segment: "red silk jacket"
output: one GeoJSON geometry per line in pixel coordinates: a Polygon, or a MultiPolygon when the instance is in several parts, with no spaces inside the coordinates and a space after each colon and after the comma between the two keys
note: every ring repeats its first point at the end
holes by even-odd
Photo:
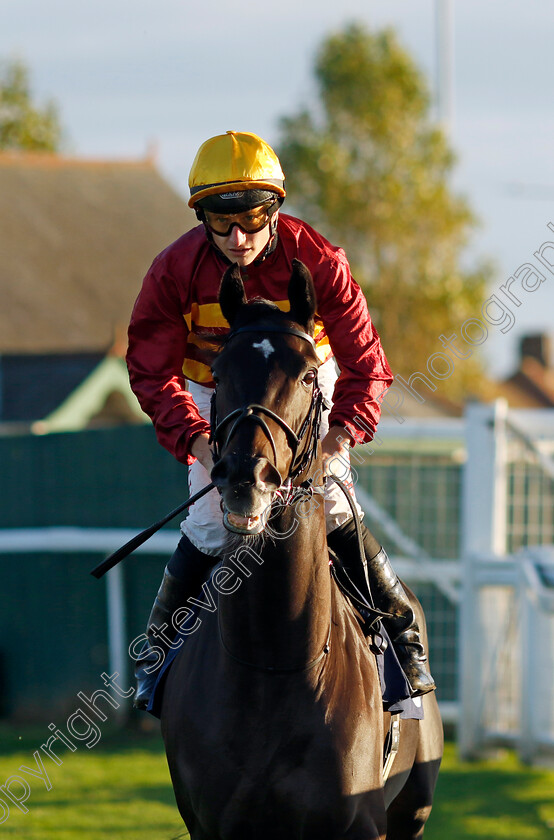
{"type": "MultiPolygon", "coordinates": [[[[204,227],[200,225],[183,235],[156,258],[146,276],[134,307],[130,324],[127,360],[131,385],[143,409],[152,419],[159,440],[181,463],[193,463],[190,447],[195,435],[209,431],[209,425],[200,415],[187,386],[187,379],[213,387],[210,371],[215,345],[208,340],[210,335],[226,333],[229,329],[217,301],[220,282],[228,263],[207,238],[204,227]]],[[[345,426],[354,441],[363,442],[372,438],[380,415],[379,396],[392,384],[392,375],[376,331],[372,324],[363,293],[352,277],[344,251],[333,246],[312,228],[298,219],[279,214],[277,247],[261,263],[248,265],[242,272],[247,298],[262,296],[288,311],[287,289],[294,257],[306,264],[312,274],[317,296],[317,317],[315,335],[319,357],[324,361],[334,354],[340,370],[334,393],[329,425],[345,426]]]]}

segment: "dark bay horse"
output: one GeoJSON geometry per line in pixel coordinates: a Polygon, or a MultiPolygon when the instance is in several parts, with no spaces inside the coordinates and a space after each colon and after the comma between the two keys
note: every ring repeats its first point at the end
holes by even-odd
{"type": "MultiPolygon", "coordinates": [[[[317,432],[320,401],[317,383],[318,361],[311,338],[316,304],[312,279],[303,265],[295,261],[289,286],[290,312],[284,313],[268,302],[247,302],[239,270],[229,268],[222,282],[219,305],[232,330],[214,364],[215,393],[212,426],[216,461],[211,477],[221,493],[225,525],[233,534],[223,563],[211,581],[218,593],[199,630],[189,636],[168,674],[162,705],[162,730],[178,807],[193,840],[412,840],[421,837],[428,817],[442,753],[442,728],[434,693],[423,696],[424,720],[400,720],[400,747],[386,784],[383,778],[383,747],[391,716],[384,712],[376,663],[353,609],[330,576],[324,510],[318,490],[322,474],[317,432]]],[[[413,598],[421,626],[425,627],[419,604],[413,598]]]]}

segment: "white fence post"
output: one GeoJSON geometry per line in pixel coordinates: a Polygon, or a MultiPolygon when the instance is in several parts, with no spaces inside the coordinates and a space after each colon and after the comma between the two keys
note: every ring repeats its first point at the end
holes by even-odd
{"type": "Polygon", "coordinates": [[[480,708],[482,697],[482,664],[480,654],[480,636],[486,629],[485,618],[479,610],[479,589],[476,584],[479,556],[504,555],[506,550],[507,452],[506,432],[507,404],[503,399],[491,404],[470,403],[465,411],[467,460],[463,472],[461,534],[462,576],[462,599],[460,613],[459,693],[461,705],[460,723],[458,730],[458,746],[463,757],[472,757],[476,752],[480,727],[480,708]]]}
{"type": "Polygon", "coordinates": [[[525,762],[533,763],[545,747],[551,754],[554,747],[554,585],[542,581],[538,568],[539,564],[544,569],[550,569],[550,580],[554,579],[554,546],[536,546],[522,550],[519,555],[519,594],[522,618],[521,647],[522,671],[521,676],[522,692],[518,746],[519,757],[525,762]]]}
{"type": "Polygon", "coordinates": [[[525,565],[525,561],[520,561],[518,586],[519,590],[519,607],[521,618],[521,681],[524,688],[521,699],[520,724],[518,751],[521,759],[526,762],[531,763],[537,753],[537,737],[536,733],[537,719],[537,698],[538,686],[533,682],[537,672],[537,606],[537,599],[528,585],[525,565]]]}
{"type": "MultiPolygon", "coordinates": [[[[128,670],[128,660],[125,601],[123,579],[123,572],[121,566],[116,565],[106,575],[108,645],[110,674],[122,688],[127,689],[129,679],[128,670]]],[[[121,721],[127,717],[128,709],[126,704],[120,704],[116,716],[121,721]]]]}
{"type": "Polygon", "coordinates": [[[464,471],[462,509],[462,555],[466,557],[482,554],[503,556],[506,552],[507,456],[506,422],[508,413],[508,403],[502,398],[491,404],[470,403],[466,410],[466,435],[467,457],[464,471]]]}

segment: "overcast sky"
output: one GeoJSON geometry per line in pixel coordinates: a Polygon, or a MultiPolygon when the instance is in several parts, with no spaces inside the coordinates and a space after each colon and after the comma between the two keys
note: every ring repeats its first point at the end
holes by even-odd
{"type": "MultiPolygon", "coordinates": [[[[250,0],[93,0],[0,0],[0,58],[22,57],[30,66],[34,91],[39,100],[56,99],[68,137],[68,149],[79,156],[140,157],[155,143],[161,170],[184,196],[192,158],[203,139],[228,129],[253,131],[276,144],[280,117],[294,113],[314,95],[312,72],[315,52],[325,35],[353,20],[374,28],[393,25],[434,88],[436,68],[435,41],[435,0],[331,0],[286,0],[257,4],[250,0]]],[[[551,0],[453,0],[455,28],[454,69],[454,119],[451,138],[459,159],[454,186],[466,195],[483,223],[469,253],[490,258],[497,267],[492,293],[553,234],[545,226],[554,219],[554,5],[551,0]]],[[[554,329],[554,276],[547,273],[547,280],[535,292],[526,294],[520,307],[514,310],[515,325],[505,336],[495,329],[483,348],[495,374],[508,373],[516,363],[517,341],[523,332],[554,329]]]]}

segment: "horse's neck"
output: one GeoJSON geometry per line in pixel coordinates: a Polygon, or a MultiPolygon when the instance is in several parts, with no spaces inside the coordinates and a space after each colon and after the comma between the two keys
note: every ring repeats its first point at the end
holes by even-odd
{"type": "Polygon", "coordinates": [[[285,507],[271,521],[271,534],[266,536],[256,545],[246,544],[234,552],[234,565],[238,567],[242,578],[241,586],[231,595],[220,599],[219,614],[222,635],[226,648],[235,656],[250,663],[287,669],[311,662],[323,649],[329,631],[331,591],[327,556],[323,500],[320,496],[310,507],[301,512],[297,507],[285,507]]]}

